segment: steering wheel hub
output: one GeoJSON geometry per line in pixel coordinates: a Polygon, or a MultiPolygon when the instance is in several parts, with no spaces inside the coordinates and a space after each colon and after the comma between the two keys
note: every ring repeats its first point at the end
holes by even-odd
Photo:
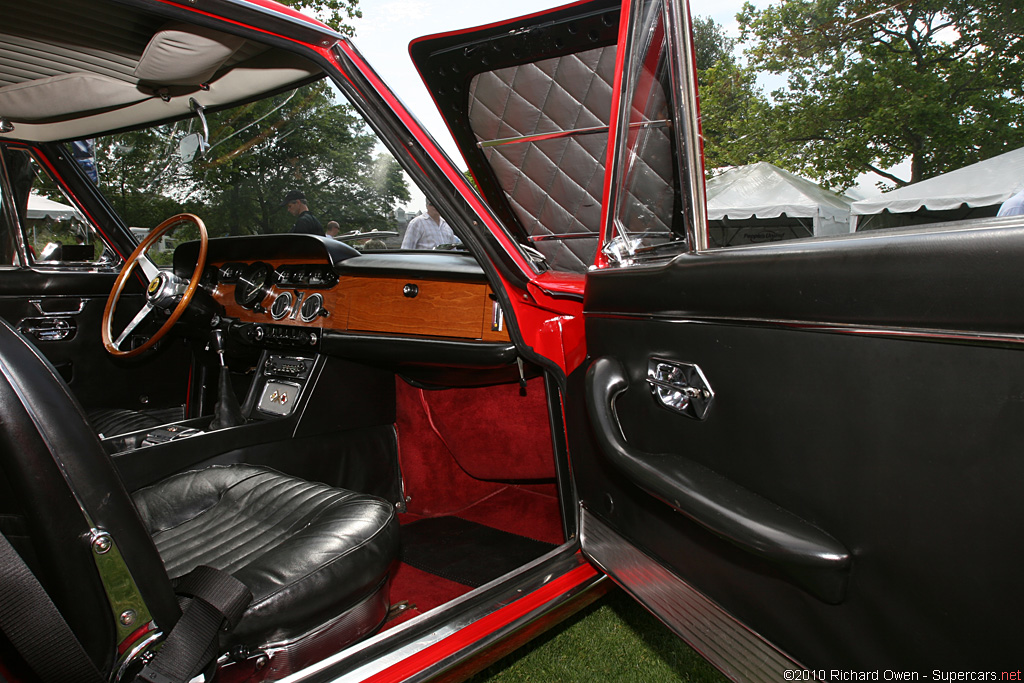
{"type": "Polygon", "coordinates": [[[147,300],[154,306],[164,309],[170,309],[178,302],[188,286],[188,282],[184,282],[174,274],[166,272],[161,272],[151,280],[147,288],[147,300]]]}

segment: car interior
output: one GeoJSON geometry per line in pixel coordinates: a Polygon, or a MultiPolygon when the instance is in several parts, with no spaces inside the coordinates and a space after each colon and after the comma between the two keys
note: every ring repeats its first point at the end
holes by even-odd
{"type": "MultiPolygon", "coordinates": [[[[200,564],[224,571],[243,582],[254,597],[232,628],[221,634],[218,656],[244,674],[279,679],[374,633],[400,631],[417,616],[466,610],[462,595],[495,602],[494,585],[558,550],[572,535],[571,511],[565,509],[559,388],[543,368],[521,357],[499,277],[468,250],[422,252],[363,248],[313,235],[235,233],[194,217],[164,220],[179,212],[166,194],[143,220],[124,213],[109,180],[137,148],[103,139],[153,126],[161,150],[215,145],[224,125],[218,111],[324,83],[322,66],[281,46],[277,38],[230,32],[104,0],[60,1],[6,12],[0,35],[0,115],[3,205],[0,279],[1,437],[0,529],[35,575],[98,670],[123,677],[138,653],[180,618],[173,585],[200,564]],[[78,141],[97,139],[98,183],[76,153],[78,141]]],[[[0,655],[8,674],[29,676],[25,657],[9,635],[0,638],[0,655]]],[[[374,109],[349,95],[347,106],[371,120],[374,109]]],[[[386,140],[373,149],[395,151],[386,140]]]]}

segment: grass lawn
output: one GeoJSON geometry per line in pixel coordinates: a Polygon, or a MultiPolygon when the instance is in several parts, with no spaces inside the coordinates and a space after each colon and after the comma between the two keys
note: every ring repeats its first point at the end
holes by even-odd
{"type": "Polygon", "coordinates": [[[691,683],[727,683],[727,679],[620,589],[614,586],[606,596],[543,635],[469,679],[470,683],[573,682],[616,681],[646,683],[685,681],[691,683]]]}

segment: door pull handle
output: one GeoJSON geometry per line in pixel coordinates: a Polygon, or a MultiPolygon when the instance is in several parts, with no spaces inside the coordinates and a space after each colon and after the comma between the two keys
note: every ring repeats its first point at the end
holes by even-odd
{"type": "Polygon", "coordinates": [[[83,311],[86,304],[86,300],[81,298],[77,299],[70,299],[49,299],[45,301],[41,299],[33,299],[29,301],[36,309],[40,315],[47,316],[66,316],[79,314],[83,311]],[[43,304],[50,304],[51,310],[47,310],[43,304]]]}
{"type": "Polygon", "coordinates": [[[587,369],[585,395],[587,407],[601,451],[612,465],[643,490],[709,531],[743,550],[775,565],[808,593],[829,604],[837,604],[844,601],[852,558],[848,549],[833,537],[802,518],[683,455],[647,453],[631,447],[623,436],[615,410],[615,399],[628,388],[628,380],[621,363],[610,357],[600,357],[587,369]]]}

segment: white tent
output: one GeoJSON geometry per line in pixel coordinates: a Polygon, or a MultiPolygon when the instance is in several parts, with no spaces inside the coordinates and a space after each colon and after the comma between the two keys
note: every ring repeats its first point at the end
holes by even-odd
{"type": "MultiPolygon", "coordinates": [[[[1001,203],[1024,187],[1024,147],[893,191],[874,198],[860,200],[853,203],[852,212],[855,217],[879,214],[886,210],[895,214],[911,214],[921,210],[934,211],[946,211],[962,208],[998,207],[1001,203]]],[[[995,215],[994,209],[989,215],[995,215]]]]}
{"type": "Polygon", "coordinates": [[[784,215],[789,218],[804,219],[810,223],[812,234],[816,236],[848,233],[851,200],[831,192],[808,180],[766,162],[760,162],[750,165],[732,168],[708,180],[706,186],[709,221],[757,219],[777,219],[784,215]]]}
{"type": "Polygon", "coordinates": [[[79,216],[78,211],[72,207],[65,204],[48,199],[39,195],[30,194],[27,209],[27,219],[43,219],[48,218],[56,220],[66,220],[79,216]]]}

